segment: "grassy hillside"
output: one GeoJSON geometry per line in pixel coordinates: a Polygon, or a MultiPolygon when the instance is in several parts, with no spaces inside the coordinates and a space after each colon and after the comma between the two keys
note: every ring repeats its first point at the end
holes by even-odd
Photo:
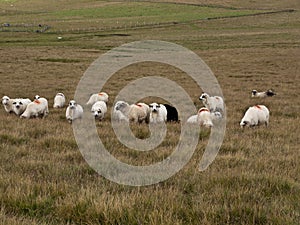
{"type": "MultiPolygon", "coordinates": [[[[87,0],[57,1],[55,5],[45,1],[32,0],[28,1],[0,1],[0,20],[12,26],[0,28],[0,75],[1,79],[0,94],[15,97],[19,96],[32,98],[36,93],[49,99],[50,113],[46,119],[22,120],[0,109],[0,224],[240,224],[299,224],[300,213],[299,103],[300,12],[296,11],[276,12],[285,9],[297,9],[297,1],[281,2],[273,0],[263,2],[245,1],[185,1],[183,3],[212,4],[208,6],[168,4],[164,3],[96,1],[87,0]],[[68,100],[72,99],[80,78],[92,62],[108,50],[128,42],[148,39],[163,40],[177,43],[197,53],[214,72],[222,88],[227,109],[227,126],[225,139],[216,159],[205,172],[198,172],[198,166],[211,132],[207,129],[201,131],[197,148],[190,162],[178,173],[164,182],[146,187],[133,187],[116,184],[97,174],[85,161],[79,151],[70,125],[64,117],[65,109],[52,109],[54,95],[58,92],[64,92],[68,100]],[[270,127],[240,130],[239,123],[246,108],[255,104],[264,104],[270,108],[270,127]],[[273,88],[277,93],[276,97],[260,100],[250,98],[251,89],[263,90],[273,88]],[[42,33],[35,32],[40,23],[51,27],[42,33]],[[259,14],[277,11],[270,14],[259,14]]],[[[197,109],[202,106],[198,99],[202,91],[185,73],[174,67],[157,63],[146,62],[128,66],[114,74],[103,89],[111,95],[108,105],[110,111],[115,96],[129,82],[145,76],[161,76],[174,80],[184,88],[193,100],[197,109]]],[[[135,165],[143,165],[158,162],[169,155],[177,144],[180,131],[180,124],[168,124],[167,137],[159,147],[153,151],[142,153],[128,149],[119,143],[110,126],[109,114],[104,122],[97,122],[98,133],[105,145],[114,156],[122,161],[135,165]]],[[[132,128],[137,137],[143,138],[149,135],[147,125],[133,125],[132,128]]],[[[158,99],[148,98],[148,103],[158,99]]]]}

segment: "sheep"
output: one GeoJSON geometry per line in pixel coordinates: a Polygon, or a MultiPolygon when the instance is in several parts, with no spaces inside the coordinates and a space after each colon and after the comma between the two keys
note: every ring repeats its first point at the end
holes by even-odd
{"type": "Polygon", "coordinates": [[[263,105],[254,105],[256,106],[249,107],[245,114],[240,123],[241,128],[242,128],[246,126],[251,127],[257,126],[261,124],[265,124],[265,126],[268,126],[269,124],[269,111],[267,107],[263,105]]]}
{"type": "Polygon", "coordinates": [[[127,102],[123,101],[118,101],[115,106],[115,109],[121,111],[128,119],[128,121],[141,123],[144,121],[147,123],[149,120],[149,107],[148,105],[144,103],[140,103],[129,105],[127,102]]]}
{"type": "Polygon", "coordinates": [[[20,118],[28,118],[26,119],[33,117],[37,117],[41,116],[43,118],[48,115],[49,111],[48,110],[48,101],[44,98],[37,97],[34,101],[29,103],[26,108],[24,112],[21,114],[20,118]]]}
{"type": "Polygon", "coordinates": [[[2,105],[3,105],[6,112],[9,113],[13,113],[12,105],[13,103],[13,99],[11,99],[7,96],[3,96],[2,99],[2,105]]]}
{"type": "Polygon", "coordinates": [[[207,107],[203,107],[199,109],[197,115],[194,115],[188,118],[187,123],[195,123],[201,125],[199,126],[203,126],[208,127],[208,128],[213,126],[212,118],[212,114],[207,107]]]}
{"type": "Polygon", "coordinates": [[[53,108],[63,108],[65,104],[66,98],[65,100],[65,95],[62,93],[57,93],[55,97],[54,96],[54,101],[53,108]]]}
{"type": "Polygon", "coordinates": [[[268,90],[263,92],[259,92],[256,90],[252,90],[251,95],[251,97],[256,98],[260,98],[271,97],[277,94],[275,93],[270,89],[268,90]]]}
{"type": "Polygon", "coordinates": [[[149,123],[150,115],[150,108],[147,104],[140,102],[138,103],[135,104],[135,105],[143,109],[143,110],[146,115],[146,117],[144,121],[147,123],[149,123]]]}
{"type": "Polygon", "coordinates": [[[28,104],[31,103],[31,100],[27,98],[26,99],[20,98],[18,98],[13,100],[13,104],[12,108],[14,113],[18,116],[20,116],[26,109],[28,104]]]}
{"type": "Polygon", "coordinates": [[[200,126],[211,127],[213,126],[211,113],[210,112],[208,108],[204,107],[203,107],[199,109],[197,114],[198,116],[198,121],[200,125],[200,126]]]}
{"type": "Polygon", "coordinates": [[[117,109],[119,104],[122,102],[117,102],[114,107],[113,110],[113,119],[120,122],[122,121],[126,121],[128,122],[129,120],[127,116],[123,114],[123,112],[117,109]]]}
{"type": "Polygon", "coordinates": [[[91,109],[91,111],[95,117],[96,118],[97,118],[101,121],[103,119],[104,119],[105,114],[107,111],[107,107],[105,102],[103,101],[96,101],[98,102],[94,103],[91,109]]]}
{"type": "Polygon", "coordinates": [[[69,123],[71,123],[75,120],[77,119],[81,119],[83,115],[83,109],[81,105],[77,104],[75,100],[70,100],[69,105],[66,110],[66,119],[67,119],[69,123]]]}
{"type": "Polygon", "coordinates": [[[38,96],[40,95],[35,95],[34,100],[35,101],[38,103],[40,103],[44,105],[45,107],[45,112],[42,114],[47,114],[45,115],[49,114],[48,101],[46,98],[42,97],[38,96]]]}
{"type": "Polygon", "coordinates": [[[178,112],[176,108],[168,104],[163,104],[165,107],[167,111],[167,121],[170,122],[172,121],[177,122],[179,121],[178,116],[178,112]]]}
{"type": "Polygon", "coordinates": [[[202,101],[203,105],[211,111],[209,112],[220,112],[220,113],[224,112],[224,102],[222,97],[218,96],[210,96],[206,93],[203,92],[201,96],[199,98],[200,101],[202,101]]]}
{"type": "Polygon", "coordinates": [[[100,101],[104,101],[106,103],[108,102],[108,98],[109,98],[108,94],[104,92],[99,92],[101,93],[92,94],[89,99],[87,103],[85,104],[88,105],[93,105],[95,102],[100,101]]]}
{"type": "Polygon", "coordinates": [[[158,123],[167,121],[167,110],[165,106],[162,104],[152,103],[149,105],[150,109],[150,119],[149,117],[150,123],[158,123]]]}

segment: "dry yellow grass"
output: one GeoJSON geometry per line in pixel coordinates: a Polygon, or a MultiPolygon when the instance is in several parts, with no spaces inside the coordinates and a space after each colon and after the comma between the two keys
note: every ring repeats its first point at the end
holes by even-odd
{"type": "MultiPolygon", "coordinates": [[[[178,173],[164,182],[146,187],[133,187],[120,185],[105,179],[88,166],[78,150],[71,127],[64,118],[64,110],[50,108],[50,115],[44,119],[22,120],[13,115],[6,114],[1,106],[0,116],[0,224],[7,224],[277,224],[299,224],[300,213],[299,114],[299,101],[300,12],[296,12],[236,18],[202,21],[189,24],[158,28],[75,34],[71,33],[65,34],[66,39],[61,42],[57,41],[57,33],[39,34],[31,33],[0,33],[0,61],[1,95],[31,97],[37,94],[47,97],[51,107],[55,93],[62,90],[70,101],[83,73],[96,58],[108,50],[121,44],[137,40],[153,39],[171,41],[195,51],[212,69],[222,88],[227,108],[227,126],[225,139],[217,158],[205,172],[199,172],[197,168],[208,139],[209,131],[201,131],[199,144],[190,162],[178,173]],[[240,130],[239,124],[246,107],[260,103],[270,108],[270,127],[240,130]],[[249,98],[252,89],[263,90],[273,88],[278,94],[274,97],[261,100],[249,98]]],[[[140,63],[121,70],[110,79],[104,89],[110,94],[109,110],[119,90],[130,81],[145,76],[159,75],[175,80],[189,93],[198,109],[201,105],[198,99],[201,89],[181,71],[170,66],[151,63],[140,63]]],[[[111,152],[119,159],[132,164],[140,165],[159,161],[171,152],[178,140],[179,124],[169,124],[168,137],[156,151],[147,153],[138,153],[128,150],[118,142],[109,126],[109,114],[105,121],[97,126],[98,132],[111,152]]],[[[221,4],[226,6],[264,8],[297,8],[298,1],[283,2],[267,1],[261,3],[250,1],[212,1],[208,2],[194,1],[198,3],[221,4]]],[[[147,125],[131,127],[138,136],[144,137],[148,135],[147,125]]],[[[14,5],[19,11],[22,6],[25,11],[31,7],[26,1],[15,1],[14,5]]],[[[81,7],[91,1],[76,1],[72,7],[81,7]]],[[[40,5],[41,10],[44,6],[44,1],[29,1],[40,5]]],[[[90,4],[109,4],[104,2],[94,1],[90,4]]],[[[61,8],[68,8],[67,3],[61,2],[61,8]]],[[[0,1],[1,9],[9,3],[0,1]]],[[[52,4],[48,9],[58,9],[52,4]]]]}

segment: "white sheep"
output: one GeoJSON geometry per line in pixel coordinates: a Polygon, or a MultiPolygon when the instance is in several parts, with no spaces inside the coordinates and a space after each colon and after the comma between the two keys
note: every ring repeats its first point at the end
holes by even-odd
{"type": "Polygon", "coordinates": [[[242,128],[246,126],[251,127],[258,126],[256,125],[265,124],[267,127],[269,123],[269,111],[267,107],[263,105],[254,105],[256,106],[249,107],[245,114],[240,123],[240,125],[242,128]]]}
{"type": "Polygon", "coordinates": [[[31,103],[31,100],[27,98],[26,99],[20,98],[18,98],[13,100],[13,104],[12,108],[14,113],[18,116],[20,116],[26,109],[28,104],[31,103]]]}
{"type": "Polygon", "coordinates": [[[213,125],[212,118],[212,114],[214,114],[210,112],[208,108],[204,107],[203,107],[198,110],[197,115],[194,115],[188,118],[187,123],[195,123],[201,125],[199,126],[212,127],[213,125]]]}
{"type": "Polygon", "coordinates": [[[126,116],[128,121],[137,122],[142,123],[143,121],[147,122],[149,119],[149,106],[144,103],[139,103],[130,105],[126,102],[122,101],[118,101],[115,106],[115,110],[118,111],[118,110],[121,111],[124,116],[126,116]]]}
{"type": "Polygon", "coordinates": [[[119,104],[121,104],[121,101],[118,101],[115,105],[113,109],[113,119],[119,122],[123,121],[127,121],[128,122],[129,120],[127,116],[121,111],[119,109],[119,104]]]}
{"type": "Polygon", "coordinates": [[[20,118],[26,118],[37,117],[41,117],[43,118],[48,115],[49,111],[48,110],[48,101],[44,98],[37,97],[34,101],[29,103],[26,108],[24,112],[21,114],[20,118]]]}
{"type": "Polygon", "coordinates": [[[211,127],[213,126],[211,113],[208,108],[204,107],[203,107],[199,109],[197,114],[198,116],[198,121],[200,125],[200,126],[211,127]]]}
{"type": "Polygon", "coordinates": [[[100,101],[104,101],[106,103],[108,102],[108,98],[109,98],[108,94],[104,92],[99,92],[101,93],[92,94],[89,99],[87,103],[85,104],[89,105],[93,105],[95,102],[100,101]]]}
{"type": "Polygon", "coordinates": [[[150,123],[158,123],[167,121],[167,110],[165,106],[162,104],[152,103],[149,105],[150,109],[150,123]]]}
{"type": "Polygon", "coordinates": [[[103,101],[98,101],[94,103],[91,109],[91,111],[95,117],[96,118],[100,120],[104,119],[105,114],[107,111],[107,107],[105,102],[103,101]]]}
{"type": "Polygon", "coordinates": [[[64,94],[62,93],[57,93],[55,97],[54,96],[54,101],[53,108],[63,108],[65,104],[66,99],[64,94]]]}
{"type": "Polygon", "coordinates": [[[271,97],[275,95],[276,95],[271,89],[263,92],[259,92],[256,90],[252,90],[251,95],[251,97],[256,98],[260,98],[271,97]]]}
{"type": "Polygon", "coordinates": [[[66,110],[66,119],[67,119],[69,123],[71,123],[75,120],[77,119],[81,119],[83,115],[83,109],[81,105],[77,104],[75,100],[71,100],[69,103],[69,105],[66,110]]]}
{"type": "Polygon", "coordinates": [[[49,114],[48,101],[46,98],[42,97],[38,96],[40,95],[35,95],[34,100],[37,102],[39,102],[45,106],[45,110],[44,114],[46,115],[49,114]]]}
{"type": "Polygon", "coordinates": [[[146,115],[146,118],[142,121],[146,121],[144,122],[149,123],[150,111],[150,107],[145,103],[140,102],[138,103],[137,103],[134,105],[140,108],[142,108],[142,109],[146,115]]]}
{"type": "Polygon", "coordinates": [[[210,96],[206,93],[202,93],[202,94],[199,98],[202,102],[206,108],[207,108],[211,111],[209,112],[224,112],[224,102],[222,97],[218,96],[210,96]]]}
{"type": "Polygon", "coordinates": [[[2,99],[2,105],[3,105],[6,112],[8,113],[12,113],[13,111],[12,107],[13,101],[13,99],[11,99],[7,96],[3,96],[2,99]]]}

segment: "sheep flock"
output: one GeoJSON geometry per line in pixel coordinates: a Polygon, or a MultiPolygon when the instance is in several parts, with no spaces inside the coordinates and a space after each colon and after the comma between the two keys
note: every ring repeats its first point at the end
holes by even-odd
{"type": "MultiPolygon", "coordinates": [[[[133,103],[131,104],[125,101],[117,101],[112,107],[112,120],[119,121],[119,122],[123,121],[135,123],[155,123],[176,122],[180,122],[178,111],[174,106],[167,104],[163,104],[154,102],[149,104],[143,102],[133,103]]],[[[66,106],[66,96],[62,93],[57,93],[54,97],[54,101],[53,108],[60,110],[65,110],[65,114],[66,120],[70,123],[76,120],[80,120],[83,116],[83,108],[88,107],[92,116],[94,116],[96,120],[101,121],[105,120],[105,116],[108,111],[108,101],[109,95],[105,92],[98,92],[90,95],[84,107],[79,104],[72,98],[66,106]]],[[[46,98],[36,95],[32,101],[28,98],[15,98],[13,99],[7,96],[3,96],[2,100],[2,104],[6,113],[14,114],[21,118],[45,118],[49,113],[48,101],[46,98]]],[[[225,111],[225,107],[223,98],[219,96],[211,96],[207,93],[203,92],[199,98],[203,105],[198,111],[197,114],[192,115],[185,121],[180,121],[190,124],[196,124],[208,128],[213,127],[215,122],[223,118],[225,111]]],[[[240,127],[254,127],[263,124],[268,127],[269,123],[269,110],[266,106],[257,104],[248,108],[241,120],[240,127]]],[[[270,88],[268,91],[260,92],[254,90],[250,93],[252,98],[264,98],[276,95],[270,88]]]]}

